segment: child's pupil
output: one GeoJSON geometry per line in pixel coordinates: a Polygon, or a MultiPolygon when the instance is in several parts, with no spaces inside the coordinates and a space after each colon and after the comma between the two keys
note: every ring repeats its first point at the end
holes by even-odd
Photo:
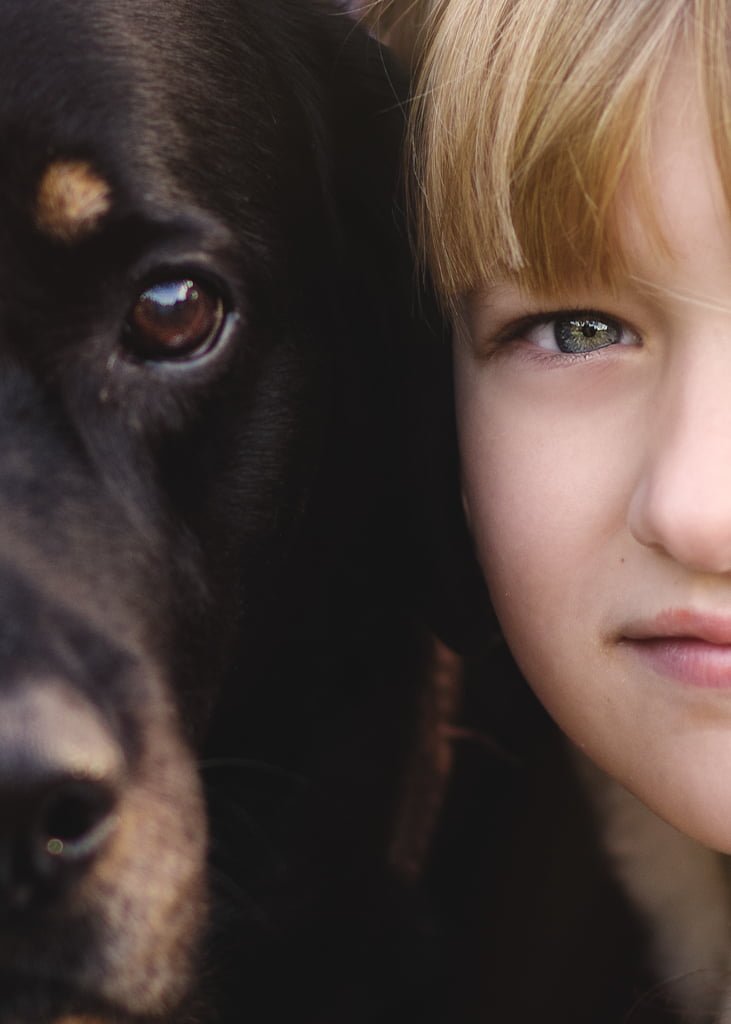
{"type": "Polygon", "coordinates": [[[564,352],[571,353],[580,353],[589,351],[615,343],[619,340],[619,331],[617,327],[597,318],[585,318],[557,318],[554,324],[554,333],[559,349],[564,352]]]}

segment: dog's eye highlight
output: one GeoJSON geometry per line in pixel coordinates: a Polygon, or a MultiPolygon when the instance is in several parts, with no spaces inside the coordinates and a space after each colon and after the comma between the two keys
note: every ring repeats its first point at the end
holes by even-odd
{"type": "Polygon", "coordinates": [[[217,339],[224,317],[223,299],[210,287],[191,279],[178,279],[153,284],[140,294],[126,318],[124,336],[125,345],[136,355],[145,359],[159,360],[189,357],[205,353],[217,339]]]}

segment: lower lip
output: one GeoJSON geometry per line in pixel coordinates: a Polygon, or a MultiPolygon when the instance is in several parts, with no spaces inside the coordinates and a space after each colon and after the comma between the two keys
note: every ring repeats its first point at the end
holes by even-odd
{"type": "Polygon", "coordinates": [[[704,689],[731,690],[731,644],[713,644],[696,638],[667,637],[625,641],[650,668],[663,677],[670,678],[689,686],[704,689]]]}

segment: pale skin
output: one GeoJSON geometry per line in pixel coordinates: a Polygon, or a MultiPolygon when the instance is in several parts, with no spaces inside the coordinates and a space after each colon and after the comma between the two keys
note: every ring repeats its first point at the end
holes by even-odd
{"type": "Polygon", "coordinates": [[[559,296],[529,296],[507,280],[468,300],[465,335],[455,340],[455,378],[465,506],[480,560],[505,637],[532,688],[568,736],[604,769],[672,825],[713,848],[731,853],[731,224],[692,67],[680,55],[663,85],[653,123],[651,168],[656,212],[670,252],[657,251],[640,225],[629,189],[620,199],[619,220],[632,266],[616,293],[593,288],[559,296]]]}

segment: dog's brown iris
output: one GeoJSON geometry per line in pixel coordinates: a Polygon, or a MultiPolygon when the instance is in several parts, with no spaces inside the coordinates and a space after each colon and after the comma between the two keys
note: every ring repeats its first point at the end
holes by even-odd
{"type": "Polygon", "coordinates": [[[149,359],[162,359],[191,356],[206,351],[216,338],[223,320],[223,303],[220,296],[204,285],[190,279],[181,279],[162,282],[151,286],[140,295],[127,317],[126,326],[126,342],[136,354],[149,359]]]}

